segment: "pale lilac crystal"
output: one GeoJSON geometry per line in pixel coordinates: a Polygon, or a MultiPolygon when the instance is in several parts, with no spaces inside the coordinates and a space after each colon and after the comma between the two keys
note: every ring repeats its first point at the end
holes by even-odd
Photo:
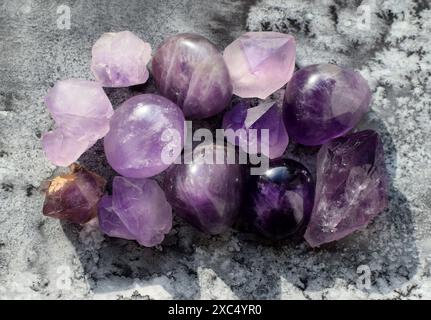
{"type": "Polygon", "coordinates": [[[289,136],[292,140],[305,145],[321,145],[335,138],[343,135],[355,127],[370,107],[371,97],[371,92],[366,80],[356,71],[329,64],[320,64],[306,67],[296,72],[286,87],[283,105],[283,116],[289,136]]]}
{"type": "Polygon", "coordinates": [[[99,225],[103,233],[109,236],[131,240],[135,240],[140,244],[147,247],[151,247],[159,244],[163,241],[166,234],[171,230],[172,224],[172,209],[170,205],[166,200],[165,194],[156,181],[149,179],[132,179],[118,176],[114,178],[112,196],[105,195],[100,202],[98,211],[99,225]]]}
{"type": "Polygon", "coordinates": [[[234,222],[240,210],[242,202],[244,181],[242,165],[236,164],[227,164],[227,158],[228,152],[235,152],[232,147],[220,145],[204,144],[196,147],[193,151],[186,154],[185,159],[194,159],[191,163],[180,164],[171,166],[166,173],[163,186],[167,197],[174,209],[176,214],[200,230],[212,234],[218,234],[228,229],[234,222]]]}
{"type": "Polygon", "coordinates": [[[163,171],[173,163],[182,150],[184,139],[184,116],[180,108],[172,102],[164,97],[152,94],[143,94],[131,98],[122,104],[115,112],[111,120],[111,129],[104,139],[104,148],[107,159],[112,168],[123,176],[135,178],[144,178],[153,176],[163,171]]]}
{"type": "Polygon", "coordinates": [[[97,40],[92,49],[92,58],[91,69],[97,81],[106,87],[125,87],[145,83],[149,77],[149,73],[146,67],[151,58],[151,48],[150,44],[142,40],[130,31],[124,31],[116,33],[105,33],[97,40]]]}
{"type": "Polygon", "coordinates": [[[321,147],[317,157],[317,175],[315,199],[311,220],[305,234],[305,239],[313,247],[342,238],[359,229],[365,228],[372,219],[386,208],[388,203],[388,195],[387,174],[384,161],[383,147],[378,134],[371,130],[366,130],[335,139],[321,147]]]}
{"type": "Polygon", "coordinates": [[[45,98],[45,102],[56,124],[56,128],[52,131],[44,134],[42,138],[42,144],[46,157],[54,164],[60,166],[68,166],[74,162],[89,148],[99,139],[103,137],[109,130],[109,120],[113,113],[113,109],[111,104],[102,87],[97,82],[75,79],[70,79],[57,82],[54,87],[50,90],[45,98]]]}
{"type": "Polygon", "coordinates": [[[227,140],[234,145],[239,145],[243,151],[252,154],[261,153],[272,159],[277,158],[282,156],[287,147],[289,140],[282,118],[282,112],[276,103],[272,102],[263,103],[255,107],[249,108],[249,104],[245,101],[241,101],[225,114],[223,120],[223,127],[227,140]],[[262,129],[268,129],[268,135],[263,134],[262,129]],[[226,130],[232,129],[231,132],[226,130]]]}
{"type": "Polygon", "coordinates": [[[295,40],[293,36],[276,32],[247,32],[233,42],[225,48],[223,56],[229,71],[232,80],[233,88],[233,93],[241,97],[255,97],[264,99],[285,85],[291,79],[295,66],[296,47],[295,40]]]}
{"type": "Polygon", "coordinates": [[[195,119],[200,119],[209,117],[214,115],[225,109],[231,99],[232,93],[232,86],[228,70],[221,54],[214,44],[202,36],[194,34],[178,34],[165,40],[157,50],[152,61],[152,72],[158,89],[160,93],[174,102],[181,107],[186,118],[195,119]]]}

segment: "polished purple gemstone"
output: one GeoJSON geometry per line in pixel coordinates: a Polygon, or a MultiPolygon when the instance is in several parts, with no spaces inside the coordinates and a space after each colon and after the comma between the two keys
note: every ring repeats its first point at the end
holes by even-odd
{"type": "MultiPolygon", "coordinates": [[[[176,214],[197,228],[204,232],[211,234],[218,234],[229,228],[233,223],[238,214],[242,200],[243,190],[243,170],[241,165],[237,164],[226,164],[227,152],[235,152],[232,147],[227,147],[219,145],[207,144],[209,145],[200,145],[193,150],[193,162],[189,164],[183,164],[175,165],[168,169],[164,182],[164,188],[168,199],[173,207],[176,214]],[[223,159],[217,163],[216,159],[223,159]]],[[[185,155],[185,159],[191,157],[191,152],[185,155]]]]}
{"type": "Polygon", "coordinates": [[[96,42],[92,49],[92,60],[91,69],[97,80],[105,87],[125,87],[145,83],[149,77],[149,73],[147,69],[147,65],[151,58],[151,48],[150,44],[142,40],[130,31],[124,31],[115,33],[113,32],[103,34],[96,42]]]}
{"type": "Polygon", "coordinates": [[[184,117],[180,108],[172,102],[164,97],[152,94],[143,94],[131,98],[122,104],[115,112],[111,120],[111,128],[104,140],[104,147],[107,160],[114,170],[126,177],[139,178],[151,177],[163,171],[171,165],[181,152],[184,140],[184,117]]]}
{"type": "Polygon", "coordinates": [[[279,240],[290,237],[296,237],[302,235],[309,220],[313,206],[314,196],[314,183],[311,175],[307,169],[297,161],[279,159],[270,162],[270,167],[262,176],[252,176],[248,188],[247,215],[258,232],[267,237],[274,240],[279,240]]]}
{"type": "Polygon", "coordinates": [[[143,246],[150,247],[160,244],[164,239],[165,235],[171,230],[172,224],[172,208],[166,200],[165,194],[156,181],[149,179],[133,179],[118,176],[114,178],[112,196],[105,195],[100,202],[98,214],[99,220],[99,225],[103,233],[109,236],[131,240],[135,240],[143,246]]]}
{"type": "Polygon", "coordinates": [[[233,93],[244,98],[255,97],[264,99],[285,85],[291,79],[295,66],[296,45],[294,37],[283,33],[264,31],[266,32],[247,32],[234,41],[225,48],[223,55],[231,77],[233,86],[233,93]]]}
{"type": "Polygon", "coordinates": [[[56,128],[52,131],[45,133],[42,138],[42,144],[45,155],[53,164],[60,166],[67,166],[73,163],[89,148],[99,139],[103,137],[109,130],[109,121],[114,112],[110,101],[99,83],[91,81],[76,79],[69,79],[57,82],[49,91],[45,98],[45,102],[56,124],[56,128]]]}
{"type": "Polygon", "coordinates": [[[355,231],[366,227],[370,221],[387,207],[388,197],[387,173],[385,168],[383,147],[378,134],[371,130],[365,130],[336,139],[322,146],[317,157],[317,176],[315,201],[311,219],[305,234],[305,238],[312,247],[343,238],[355,231]]]}
{"type": "Polygon", "coordinates": [[[364,114],[369,110],[371,98],[371,92],[366,80],[357,72],[334,65],[325,64],[307,66],[296,72],[288,84],[285,93],[283,108],[283,115],[286,127],[290,138],[301,144],[308,145],[320,145],[345,134],[356,126],[364,114]]]}
{"type": "Polygon", "coordinates": [[[282,112],[275,102],[271,102],[263,103],[255,107],[249,108],[249,103],[242,101],[237,104],[229,111],[225,113],[223,120],[223,129],[225,129],[225,135],[228,141],[235,145],[239,145],[244,152],[252,154],[261,153],[272,159],[281,157],[288,146],[289,140],[285,126],[282,119],[282,112]],[[262,129],[268,129],[268,135],[263,134],[262,129]],[[226,131],[232,128],[232,132],[226,131]]]}
{"type": "Polygon", "coordinates": [[[186,118],[195,119],[200,119],[212,116],[223,110],[228,104],[232,95],[232,87],[229,73],[222,56],[218,49],[212,43],[202,36],[193,34],[178,34],[165,40],[154,55],[152,63],[152,72],[158,89],[161,94],[175,102],[182,108],[186,118]]]}
{"type": "Polygon", "coordinates": [[[98,203],[103,194],[106,183],[105,179],[77,164],[70,165],[70,173],[60,175],[49,181],[46,190],[46,194],[43,209],[43,214],[47,216],[70,221],[74,223],[83,224],[96,216],[98,203]]]}

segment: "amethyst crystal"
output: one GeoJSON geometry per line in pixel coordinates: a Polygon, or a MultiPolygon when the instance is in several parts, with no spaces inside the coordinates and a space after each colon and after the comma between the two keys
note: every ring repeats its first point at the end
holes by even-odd
{"type": "Polygon", "coordinates": [[[215,46],[205,38],[201,36],[193,34],[179,34],[165,40],[154,55],[152,63],[152,72],[159,92],[180,106],[187,118],[196,119],[206,118],[215,115],[224,109],[228,104],[232,95],[232,87],[228,70],[221,54],[215,46]]]}
{"type": "Polygon", "coordinates": [[[323,146],[317,156],[317,176],[315,201],[311,219],[305,234],[305,239],[313,247],[342,238],[359,229],[365,228],[370,221],[387,207],[388,199],[387,173],[385,168],[383,147],[378,134],[371,130],[365,130],[336,139],[323,146]]]}
{"type": "Polygon", "coordinates": [[[301,164],[293,160],[280,160],[270,161],[270,167],[263,176],[252,176],[249,186],[248,196],[247,211],[248,217],[258,232],[271,239],[276,240],[280,240],[289,237],[296,237],[302,235],[309,220],[313,206],[314,194],[314,183],[311,175],[307,169],[301,164]]]}
{"type": "Polygon", "coordinates": [[[286,84],[292,76],[295,66],[295,53],[296,47],[294,37],[289,35],[276,32],[247,32],[233,42],[225,48],[223,56],[228,67],[233,86],[233,93],[241,97],[255,97],[264,99],[286,84]]]}
{"type": "MultiPolygon", "coordinates": [[[[175,211],[175,213],[200,230],[212,234],[218,234],[229,228],[233,223],[239,211],[242,200],[243,180],[243,173],[241,165],[237,164],[227,164],[227,152],[235,152],[232,147],[227,147],[219,145],[207,144],[196,147],[193,152],[193,162],[189,164],[185,164],[175,165],[168,169],[164,182],[164,188],[168,199],[175,211]],[[216,159],[222,159],[223,161],[216,161],[216,159]]],[[[185,159],[191,158],[192,152],[185,155],[185,159]]]]}
{"type": "Polygon", "coordinates": [[[371,98],[370,89],[366,81],[359,73],[352,70],[341,68],[335,65],[323,64],[308,66],[296,72],[287,86],[285,93],[283,109],[283,115],[287,130],[290,138],[301,144],[308,145],[321,145],[335,138],[343,135],[352,129],[369,109],[371,98]]]}
{"type": "Polygon", "coordinates": [[[56,124],[56,128],[54,130],[44,134],[42,138],[42,144],[46,157],[54,164],[60,166],[68,166],[74,162],[89,148],[99,139],[103,137],[109,130],[109,121],[114,111],[111,104],[102,87],[96,82],[84,80],[72,79],[57,82],[54,87],[50,89],[45,99],[45,102],[56,124]]]}
{"type": "Polygon", "coordinates": [[[97,80],[105,87],[125,87],[145,83],[149,77],[149,73],[146,67],[151,58],[151,48],[150,44],[143,41],[129,30],[116,33],[105,33],[97,40],[92,49],[92,60],[91,69],[97,80]]]}
{"type": "Polygon", "coordinates": [[[272,159],[277,158],[282,156],[287,147],[289,140],[281,115],[281,109],[273,102],[264,103],[251,109],[246,102],[242,101],[225,114],[223,120],[223,129],[227,130],[232,128],[233,132],[225,131],[226,138],[231,143],[235,145],[239,145],[243,151],[252,154],[261,153],[272,159]],[[263,135],[261,129],[268,129],[268,136],[265,140],[263,135]]]}
{"type": "Polygon", "coordinates": [[[111,120],[111,128],[104,140],[104,147],[107,160],[114,170],[126,177],[139,178],[151,177],[163,171],[173,163],[182,150],[184,138],[184,117],[180,108],[168,99],[154,94],[143,94],[131,98],[122,104],[116,111],[111,120]]]}
{"type": "Polygon", "coordinates": [[[107,234],[108,236],[122,238],[130,240],[135,240],[140,244],[147,247],[151,247],[161,243],[167,233],[171,230],[172,224],[172,208],[166,200],[165,194],[156,182],[150,179],[132,179],[118,176],[114,178],[112,196],[105,195],[100,202],[98,214],[99,220],[99,225],[103,233],[107,234]]]}
{"type": "Polygon", "coordinates": [[[96,215],[97,211],[97,205],[103,194],[106,182],[103,178],[92,172],[76,164],[70,166],[71,172],[67,174],[61,175],[56,177],[47,184],[45,201],[43,207],[43,214],[47,216],[70,221],[74,223],[82,224],[88,221],[96,215]]]}

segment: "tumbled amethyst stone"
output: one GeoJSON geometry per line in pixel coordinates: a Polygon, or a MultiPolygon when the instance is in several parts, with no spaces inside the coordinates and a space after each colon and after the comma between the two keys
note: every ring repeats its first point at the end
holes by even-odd
{"type": "Polygon", "coordinates": [[[172,224],[172,208],[166,200],[165,194],[156,181],[149,179],[133,179],[118,176],[114,178],[112,196],[106,195],[102,198],[99,204],[98,216],[100,229],[109,236],[131,240],[135,240],[140,244],[147,247],[151,247],[161,243],[164,239],[165,235],[171,230],[172,224]]]}
{"type": "Polygon", "coordinates": [[[254,154],[261,153],[271,159],[277,158],[282,156],[288,145],[289,139],[282,117],[282,111],[276,103],[272,102],[261,103],[260,105],[250,108],[248,102],[241,101],[230,110],[225,113],[222,126],[225,131],[225,135],[228,141],[235,145],[239,145],[244,152],[254,154]],[[268,136],[263,135],[262,129],[268,129],[268,136]],[[226,130],[232,129],[232,133],[226,130]]]}
{"type": "Polygon", "coordinates": [[[342,238],[359,229],[365,228],[371,220],[386,208],[388,204],[388,190],[387,173],[385,168],[383,146],[378,134],[370,129],[338,138],[322,146],[317,156],[317,176],[315,201],[311,219],[305,234],[305,239],[313,247],[342,238]]]}
{"type": "Polygon", "coordinates": [[[314,196],[314,184],[312,176],[307,169],[297,161],[278,159],[270,162],[270,167],[262,176],[252,176],[248,188],[247,214],[249,219],[257,231],[261,234],[273,240],[281,240],[289,237],[296,238],[302,235],[309,220],[313,206],[314,196]]]}
{"type": "Polygon", "coordinates": [[[283,115],[287,130],[290,138],[303,145],[321,145],[335,138],[343,135],[356,126],[364,114],[369,110],[371,98],[371,92],[366,80],[356,71],[329,64],[320,64],[306,67],[294,73],[286,88],[283,106],[283,115]]]}
{"type": "Polygon", "coordinates": [[[184,140],[184,117],[180,108],[172,102],[164,97],[152,94],[143,94],[131,98],[122,104],[115,112],[111,120],[111,127],[109,133],[105,136],[104,143],[105,154],[109,163],[115,171],[126,177],[139,178],[151,177],[163,171],[170,166],[181,152],[184,140]]]}
{"type": "MultiPolygon", "coordinates": [[[[183,164],[173,165],[166,173],[164,181],[164,187],[168,200],[173,207],[176,214],[197,228],[204,232],[211,234],[218,234],[229,228],[234,222],[239,212],[240,207],[242,203],[243,189],[243,170],[241,165],[237,164],[226,164],[226,152],[234,152],[233,148],[220,145],[207,144],[196,147],[193,152],[193,162],[189,164],[183,164]],[[221,164],[214,159],[216,159],[224,159],[221,164]],[[213,164],[207,162],[209,158],[213,159],[213,164]]],[[[186,158],[191,157],[191,152],[184,157],[186,158]]]]}
{"type": "Polygon", "coordinates": [[[219,50],[208,40],[200,35],[192,34],[178,34],[165,40],[155,53],[152,62],[152,72],[158,89],[161,94],[173,101],[182,108],[186,118],[195,119],[200,119],[212,116],[223,110],[228,104],[232,95],[232,85],[227,67],[219,50]]]}

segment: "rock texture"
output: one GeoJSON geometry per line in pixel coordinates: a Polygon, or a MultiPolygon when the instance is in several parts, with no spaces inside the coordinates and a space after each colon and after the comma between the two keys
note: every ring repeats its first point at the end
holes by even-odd
{"type": "MultiPolygon", "coordinates": [[[[263,0],[259,1],[131,1],[127,7],[122,1],[79,1],[5,0],[0,5],[1,31],[0,88],[0,289],[2,298],[167,298],[233,298],[320,299],[363,298],[394,299],[431,298],[431,182],[431,123],[430,119],[431,85],[431,10],[426,1],[370,0],[370,7],[357,7],[358,1],[263,0]],[[246,31],[275,30],[295,35],[297,46],[297,64],[301,66],[318,63],[331,62],[356,68],[370,84],[374,101],[360,128],[373,128],[381,134],[390,178],[389,209],[374,220],[366,229],[327,247],[312,251],[306,244],[271,247],[255,241],[251,235],[234,232],[214,237],[204,236],[178,220],[174,220],[173,229],[160,247],[149,249],[129,241],[104,238],[91,224],[82,229],[42,216],[43,196],[36,191],[40,183],[55,173],[55,168],[45,158],[40,146],[40,134],[52,128],[53,123],[43,102],[47,89],[59,79],[76,78],[91,79],[90,65],[92,44],[105,32],[129,29],[156,48],[166,36],[181,32],[198,32],[222,48],[246,31]],[[57,7],[70,3],[71,29],[59,29],[57,7]]],[[[103,157],[103,146],[99,143],[81,157],[80,162],[112,181],[113,174],[103,157]]],[[[106,90],[115,107],[132,95],[153,91],[152,83],[138,88],[106,90]]],[[[315,153],[291,145],[287,151],[290,157],[303,160],[312,172],[315,153]]]]}

